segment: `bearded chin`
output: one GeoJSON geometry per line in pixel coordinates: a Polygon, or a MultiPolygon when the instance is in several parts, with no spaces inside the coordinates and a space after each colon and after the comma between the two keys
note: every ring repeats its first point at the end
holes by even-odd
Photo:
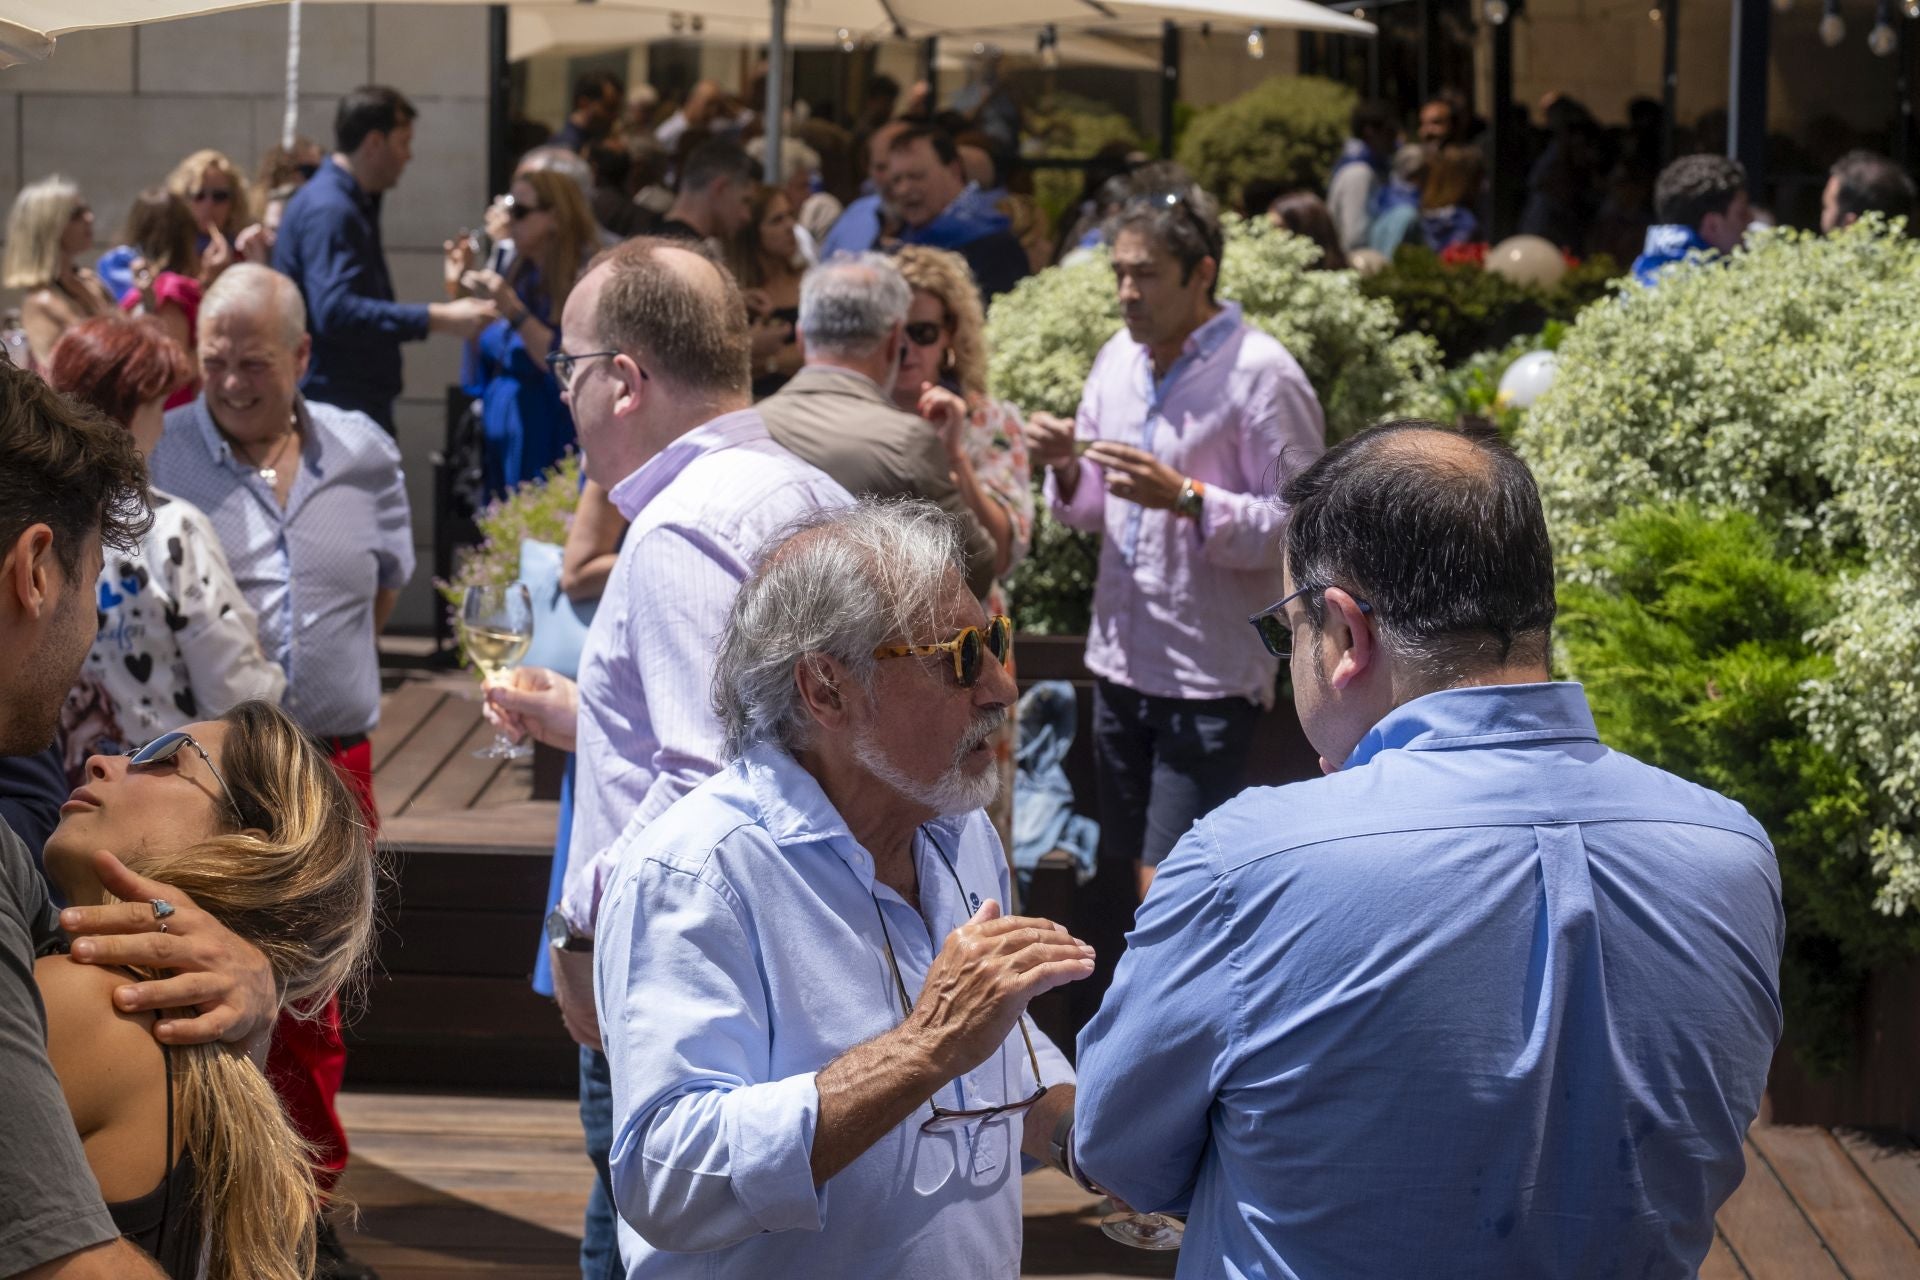
{"type": "Polygon", "coordinates": [[[1000,770],[990,766],[977,776],[969,775],[963,761],[966,752],[932,784],[922,784],[911,779],[885,758],[870,732],[863,729],[855,735],[855,749],[862,766],[879,781],[903,797],[941,816],[959,816],[983,808],[997,796],[1000,788],[1000,770]]]}

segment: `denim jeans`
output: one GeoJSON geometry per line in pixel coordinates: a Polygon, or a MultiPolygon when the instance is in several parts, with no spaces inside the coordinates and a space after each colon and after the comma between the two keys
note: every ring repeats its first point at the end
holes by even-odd
{"type": "Polygon", "coordinates": [[[585,1215],[585,1227],[580,1256],[582,1280],[617,1280],[625,1274],[619,1255],[614,1204],[611,1192],[609,1162],[612,1134],[612,1101],[609,1064],[605,1054],[582,1046],[580,1052],[579,1110],[589,1156],[598,1172],[585,1215]]]}

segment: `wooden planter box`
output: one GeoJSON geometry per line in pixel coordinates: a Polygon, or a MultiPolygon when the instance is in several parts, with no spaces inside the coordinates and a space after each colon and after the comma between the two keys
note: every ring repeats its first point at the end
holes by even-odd
{"type": "Polygon", "coordinates": [[[1853,1068],[1829,1079],[1812,1079],[1795,1059],[1788,1041],[1776,1055],[1768,1082],[1772,1121],[1779,1123],[1895,1130],[1920,1137],[1920,959],[1876,971],[1870,975],[1853,1068]]]}

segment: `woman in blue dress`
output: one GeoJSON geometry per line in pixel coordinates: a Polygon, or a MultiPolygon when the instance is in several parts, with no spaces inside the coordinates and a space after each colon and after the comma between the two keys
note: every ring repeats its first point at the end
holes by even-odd
{"type": "Polygon", "coordinates": [[[469,345],[462,378],[466,391],[480,401],[485,439],[484,462],[487,496],[495,498],[552,467],[575,441],[574,425],[545,357],[560,346],[559,324],[567,295],[598,246],[598,233],[580,189],[571,179],[551,170],[517,176],[504,203],[513,233],[513,258],[502,270],[471,268],[466,238],[457,238],[448,248],[448,289],[462,288],[493,299],[502,316],[469,345]]]}

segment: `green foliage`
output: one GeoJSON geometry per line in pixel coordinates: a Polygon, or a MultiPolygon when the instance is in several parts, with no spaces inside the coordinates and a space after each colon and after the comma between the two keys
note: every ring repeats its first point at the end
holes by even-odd
{"type": "Polygon", "coordinates": [[[1522,356],[1535,351],[1556,351],[1568,328],[1560,321],[1550,321],[1539,332],[1519,337],[1499,349],[1482,351],[1449,368],[1421,388],[1409,410],[1410,415],[1452,424],[1474,421],[1492,424],[1504,437],[1512,438],[1524,410],[1500,402],[1498,385],[1510,366],[1522,356]]]}
{"type": "Polygon", "coordinates": [[[1596,709],[1620,746],[1737,795],[1760,815],[1779,844],[1791,934],[1787,994],[1815,1065],[1832,1065],[1844,1052],[1860,973],[1888,957],[1920,951],[1920,446],[1920,367],[1907,357],[1920,339],[1920,245],[1871,221],[1830,237],[1771,231],[1723,261],[1672,269],[1653,290],[1629,286],[1616,304],[1588,307],[1561,342],[1556,382],[1518,423],[1513,436],[1540,484],[1573,617],[1592,633],[1572,666],[1623,673],[1595,687],[1596,709]],[[1681,560],[1621,514],[1688,506],[1744,513],[1711,569],[1688,572],[1729,584],[1707,603],[1683,609],[1658,585],[1671,629],[1651,635],[1628,615],[1591,606],[1595,591],[1639,598],[1651,588],[1637,563],[1681,560]],[[1665,643],[1670,672],[1638,676],[1610,657],[1665,643]],[[1728,569],[1741,540],[1778,564],[1769,574],[1728,569]],[[1705,686],[1724,695],[1709,708],[1683,694],[1705,686]]]}
{"type": "Polygon", "coordinates": [[[1518,284],[1473,263],[1448,263],[1423,246],[1403,246],[1387,268],[1361,281],[1364,294],[1391,302],[1399,319],[1401,333],[1423,333],[1435,339],[1448,366],[1455,366],[1478,353],[1497,349],[1542,329],[1550,321],[1569,322],[1588,304],[1609,293],[1619,271],[1611,259],[1601,255],[1580,264],[1550,289],[1518,284]]]}
{"type": "MultiPolygon", "coordinates": [[[[504,586],[518,580],[521,544],[525,539],[564,545],[581,488],[581,455],[570,452],[551,469],[490,503],[475,519],[482,540],[458,554],[452,578],[434,584],[447,608],[457,621],[466,587],[473,585],[504,586]]],[[[459,640],[462,662],[467,662],[463,635],[459,640]]]]}
{"type": "MultiPolygon", "coordinates": [[[[1136,149],[1144,145],[1131,120],[1100,101],[1066,93],[1049,95],[1024,113],[1028,139],[1022,150],[1028,159],[1088,159],[1115,142],[1136,149]]],[[[1084,181],[1080,171],[1068,169],[1039,169],[1034,174],[1034,200],[1056,232],[1072,210],[1084,181]]]]}
{"type": "MultiPolygon", "coordinates": [[[[1432,343],[1422,335],[1398,335],[1391,307],[1361,294],[1354,273],[1314,270],[1320,252],[1311,241],[1274,229],[1264,218],[1247,221],[1230,215],[1219,297],[1241,303],[1248,321],[1282,341],[1312,382],[1325,414],[1329,439],[1339,439],[1379,420],[1413,411],[1438,368],[1432,343]]],[[[995,397],[1009,399],[1027,412],[1044,411],[1071,418],[1099,349],[1121,328],[1113,278],[1104,254],[1073,265],[1046,270],[995,301],[989,316],[990,380],[995,397]]],[[[1020,628],[1055,635],[1085,631],[1099,543],[1043,517],[1036,528],[1034,549],[1008,586],[1020,628]]]]}
{"type": "Polygon", "coordinates": [[[1356,96],[1350,88],[1332,81],[1310,76],[1275,77],[1237,98],[1197,113],[1181,134],[1175,155],[1201,186],[1231,207],[1238,207],[1245,186],[1253,181],[1270,181],[1324,191],[1345,138],[1356,96]]]}
{"type": "Polygon", "coordinates": [[[1834,618],[1840,593],[1834,577],[1779,553],[1772,531],[1749,513],[1629,507],[1608,522],[1593,581],[1563,586],[1558,634],[1564,664],[1587,688],[1603,740],[1618,749],[1713,789],[1742,804],[1770,834],[1779,858],[1788,927],[1781,985],[1796,1048],[1811,1070],[1829,1071],[1844,1063],[1853,1043],[1851,1017],[1867,970],[1885,958],[1920,947],[1920,919],[1897,919],[1874,910],[1875,871],[1860,854],[1873,804],[1856,763],[1807,734],[1802,712],[1803,690],[1834,678],[1835,658],[1810,638],[1834,618]]]}

